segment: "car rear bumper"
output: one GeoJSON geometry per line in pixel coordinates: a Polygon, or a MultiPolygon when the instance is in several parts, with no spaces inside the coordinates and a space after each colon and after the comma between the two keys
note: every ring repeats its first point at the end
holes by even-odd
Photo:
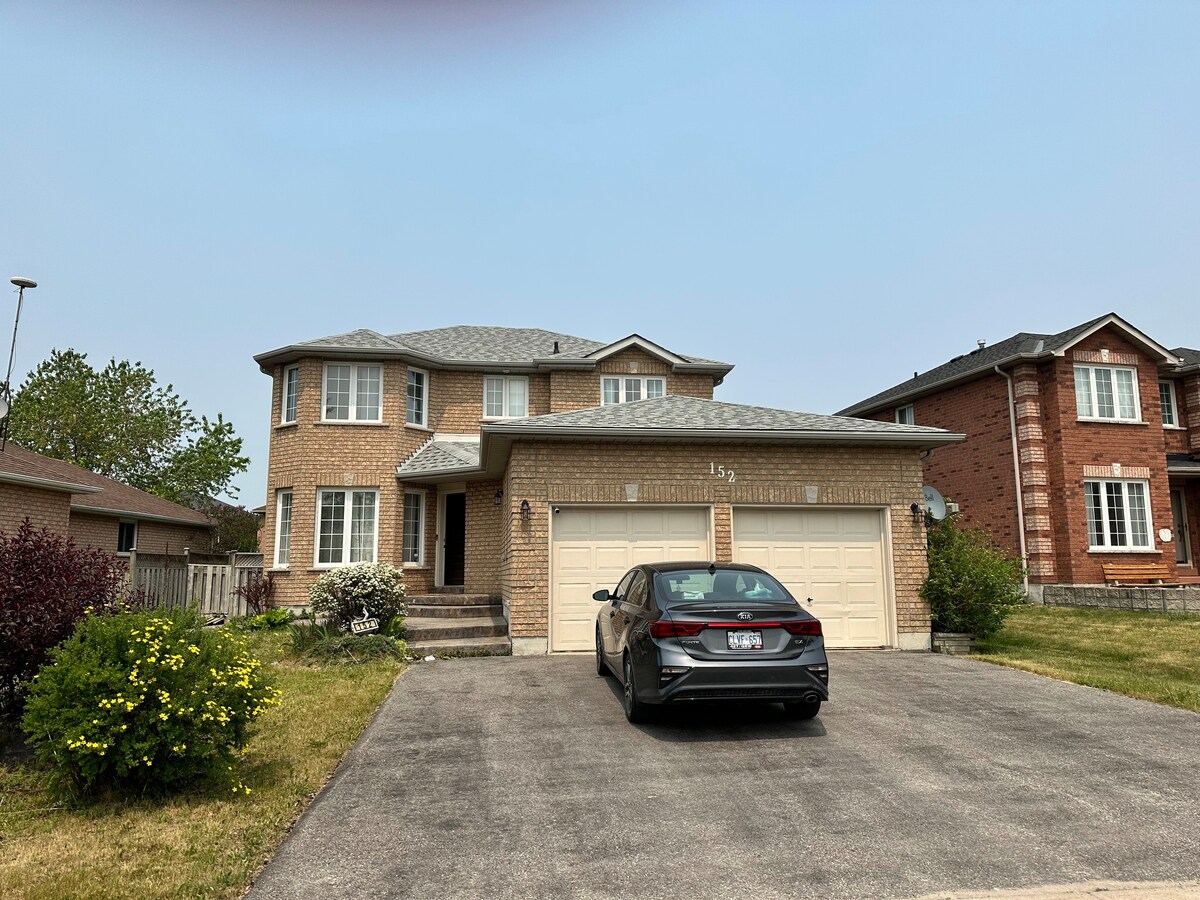
{"type": "Polygon", "coordinates": [[[807,660],[802,664],[792,660],[785,664],[753,663],[737,665],[726,664],[691,666],[688,672],[665,681],[661,678],[654,690],[646,690],[645,702],[657,703],[715,700],[757,700],[786,702],[812,699],[814,693],[823,701],[829,698],[828,681],[807,666],[811,665],[825,665],[824,660],[807,660]]]}

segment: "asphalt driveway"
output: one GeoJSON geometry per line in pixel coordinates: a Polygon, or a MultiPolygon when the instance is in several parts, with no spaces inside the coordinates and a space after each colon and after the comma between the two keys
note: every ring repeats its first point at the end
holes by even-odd
{"type": "Polygon", "coordinates": [[[832,701],[813,722],[789,722],[776,705],[691,708],[644,727],[628,726],[622,715],[615,680],[596,678],[590,656],[446,660],[416,666],[402,677],[375,720],[252,889],[251,900],[305,897],[911,897],[956,889],[977,891],[1093,881],[1174,881],[1200,877],[1200,716],[989,665],[929,654],[831,652],[832,701]]]}

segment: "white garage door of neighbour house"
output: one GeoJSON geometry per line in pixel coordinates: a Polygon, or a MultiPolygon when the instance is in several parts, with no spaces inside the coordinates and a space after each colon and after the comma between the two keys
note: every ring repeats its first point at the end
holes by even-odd
{"type": "Polygon", "coordinates": [[[593,650],[597,605],[591,595],[601,588],[613,589],[623,574],[632,566],[647,562],[701,560],[712,559],[709,529],[710,511],[707,507],[563,507],[551,517],[551,585],[549,646],[552,651],[593,650]]]}
{"type": "Polygon", "coordinates": [[[733,515],[733,560],[758,566],[774,574],[811,613],[820,619],[828,648],[882,647],[892,644],[888,612],[888,592],[885,571],[882,511],[871,509],[734,508],[733,515]]]}

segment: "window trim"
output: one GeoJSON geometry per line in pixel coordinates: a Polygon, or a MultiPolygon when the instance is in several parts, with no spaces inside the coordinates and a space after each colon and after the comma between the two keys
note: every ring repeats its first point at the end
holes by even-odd
{"type": "Polygon", "coordinates": [[[426,490],[405,488],[402,493],[401,512],[401,568],[426,568],[426,554],[425,549],[427,505],[427,494],[426,490]],[[405,519],[407,512],[407,499],[410,495],[418,497],[420,502],[417,523],[417,561],[411,561],[404,558],[406,550],[405,543],[406,534],[405,519]]]}
{"type": "Polygon", "coordinates": [[[284,366],[282,374],[281,401],[281,411],[280,424],[293,424],[297,421],[298,409],[299,365],[284,366]],[[288,418],[289,402],[289,388],[291,388],[292,410],[291,418],[288,418]],[[295,375],[295,384],[289,384],[289,376],[295,375]]]}
{"type": "Polygon", "coordinates": [[[286,569],[290,567],[290,561],[291,537],[294,532],[294,512],[295,508],[293,488],[286,488],[276,490],[275,529],[273,568],[280,569],[286,569]],[[283,501],[285,495],[289,498],[288,509],[288,560],[280,563],[281,530],[283,501]]]}
{"type": "Polygon", "coordinates": [[[1085,478],[1083,495],[1085,524],[1087,532],[1089,553],[1139,553],[1143,554],[1160,552],[1156,544],[1150,493],[1150,484],[1149,479],[1085,478]],[[1133,541],[1133,523],[1129,501],[1128,484],[1139,484],[1143,486],[1146,521],[1146,532],[1149,543],[1145,545],[1135,545],[1131,543],[1122,546],[1109,543],[1098,545],[1092,544],[1091,530],[1087,523],[1087,485],[1093,483],[1100,485],[1101,497],[1101,524],[1105,540],[1111,540],[1111,536],[1106,499],[1108,484],[1120,484],[1125,529],[1130,541],[1133,541]]]}
{"type": "Polygon", "coordinates": [[[913,404],[910,403],[905,405],[896,407],[894,411],[894,420],[896,424],[909,425],[915,425],[915,413],[913,404]],[[901,415],[906,409],[908,412],[908,421],[902,421],[901,415]]]}
{"type": "Polygon", "coordinates": [[[427,429],[429,418],[430,379],[428,371],[420,368],[409,366],[406,371],[405,378],[405,426],[427,429]],[[409,422],[409,378],[411,373],[423,375],[422,390],[421,422],[409,422]]]}
{"type": "Polygon", "coordinates": [[[380,490],[376,487],[351,487],[319,486],[315,492],[315,505],[313,555],[313,569],[333,569],[355,564],[359,562],[378,562],[378,552],[380,513],[380,490]],[[319,562],[322,495],[326,493],[340,493],[347,496],[343,503],[343,529],[342,562],[319,562]],[[372,560],[350,561],[352,535],[353,493],[370,493],[375,494],[372,560]]]}
{"type": "Polygon", "coordinates": [[[660,397],[667,397],[667,380],[665,376],[625,375],[603,375],[600,380],[600,406],[617,405],[629,402],[639,402],[628,400],[626,394],[626,382],[630,380],[638,380],[641,384],[641,396],[638,400],[651,399],[647,397],[647,386],[649,382],[654,381],[662,382],[662,392],[660,397]],[[618,399],[615,404],[605,402],[605,383],[609,380],[615,380],[618,384],[618,399]]]}
{"type": "Polygon", "coordinates": [[[375,424],[382,423],[385,392],[384,377],[384,366],[380,363],[360,363],[332,360],[323,362],[322,374],[321,423],[341,425],[370,423],[375,424]],[[347,366],[351,371],[349,382],[348,419],[331,419],[327,417],[328,401],[328,370],[329,366],[347,366]],[[379,394],[378,415],[375,419],[357,418],[357,409],[358,371],[362,368],[375,368],[379,370],[379,394]]]}
{"type": "Polygon", "coordinates": [[[1170,410],[1173,421],[1168,423],[1164,414],[1165,409],[1160,411],[1164,429],[1179,430],[1186,430],[1180,420],[1178,398],[1175,382],[1171,380],[1159,380],[1160,406],[1163,398],[1163,387],[1166,387],[1170,398],[1170,410]]]}
{"type": "Polygon", "coordinates": [[[138,521],[135,519],[120,519],[118,522],[118,527],[116,547],[117,547],[116,554],[119,556],[128,556],[137,549],[138,531],[138,521]],[[133,529],[133,542],[128,549],[121,550],[121,530],[124,525],[130,525],[133,529]]]}
{"type": "Polygon", "coordinates": [[[485,375],[483,386],[483,419],[487,421],[497,421],[506,419],[523,418],[529,416],[529,376],[485,375]],[[498,380],[502,382],[502,415],[489,415],[487,411],[488,391],[488,381],[498,380]],[[525,412],[519,415],[512,415],[510,408],[510,401],[509,384],[515,381],[524,382],[525,392],[524,396],[525,402],[525,412]]]}
{"type": "Polygon", "coordinates": [[[1075,391],[1077,421],[1123,424],[1144,424],[1137,366],[1074,363],[1072,370],[1072,384],[1075,391]],[[1114,417],[1099,416],[1099,405],[1095,372],[1102,369],[1114,373],[1121,370],[1130,372],[1132,376],[1133,402],[1136,418],[1120,417],[1120,403],[1116,387],[1115,373],[1113,381],[1114,388],[1113,399],[1114,417]],[[1089,398],[1094,414],[1085,416],[1079,413],[1078,378],[1077,372],[1081,369],[1089,370],[1089,398]]]}

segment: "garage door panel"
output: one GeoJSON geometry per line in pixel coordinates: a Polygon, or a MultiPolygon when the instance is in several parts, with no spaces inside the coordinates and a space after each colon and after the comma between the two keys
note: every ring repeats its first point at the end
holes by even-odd
{"type": "Polygon", "coordinates": [[[733,548],[735,561],[757,565],[776,575],[799,601],[822,621],[827,647],[885,646],[889,641],[887,592],[884,571],[882,517],[878,510],[850,509],[806,509],[736,508],[733,512],[733,548]]]}

